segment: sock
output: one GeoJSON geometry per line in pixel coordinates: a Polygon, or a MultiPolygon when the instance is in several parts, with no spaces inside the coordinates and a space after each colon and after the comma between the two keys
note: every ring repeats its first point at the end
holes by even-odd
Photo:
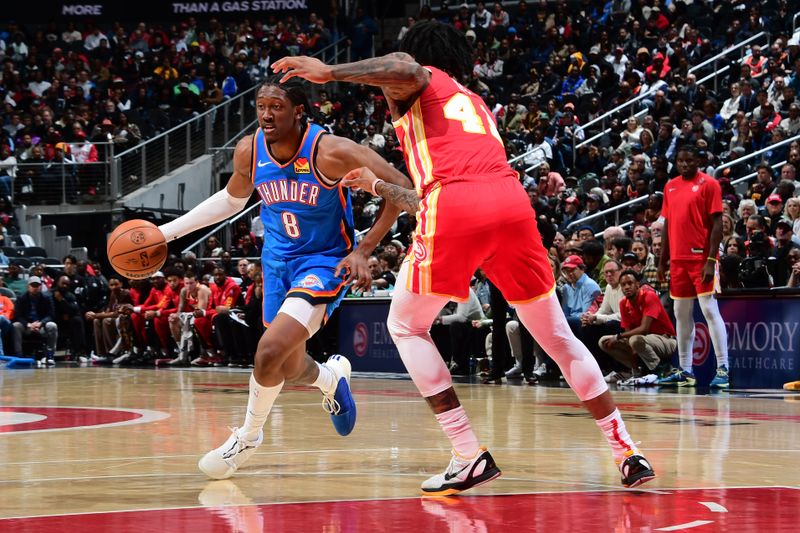
{"type": "Polygon", "coordinates": [[[316,363],[319,370],[318,378],[312,383],[312,386],[319,388],[324,394],[329,395],[334,393],[338,384],[336,376],[332,370],[324,364],[316,363]]]}
{"type": "Polygon", "coordinates": [[[452,446],[460,456],[467,458],[473,458],[479,450],[479,443],[472,429],[467,414],[461,405],[457,408],[441,413],[435,415],[443,430],[451,442],[452,446]]]}
{"type": "Polygon", "coordinates": [[[624,422],[617,408],[612,413],[602,419],[596,420],[597,424],[603,432],[607,439],[611,447],[614,458],[617,463],[621,463],[626,458],[626,452],[633,451],[634,455],[639,452],[626,429],[624,422]]]}
{"type": "Polygon", "coordinates": [[[246,415],[244,424],[240,430],[240,434],[247,440],[257,440],[259,432],[263,427],[274,403],[283,386],[284,382],[272,387],[266,387],[262,386],[256,381],[255,376],[251,374],[249,385],[249,395],[246,415]]]}

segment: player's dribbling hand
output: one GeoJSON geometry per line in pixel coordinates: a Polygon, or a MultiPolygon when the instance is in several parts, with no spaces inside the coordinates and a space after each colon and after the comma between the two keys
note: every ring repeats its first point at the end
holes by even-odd
{"type": "Polygon", "coordinates": [[[369,290],[372,284],[372,276],[367,265],[367,257],[356,249],[340,261],[336,268],[334,275],[338,277],[341,273],[347,273],[346,283],[352,283],[352,291],[357,292],[369,290]]]}
{"type": "Polygon", "coordinates": [[[315,58],[304,56],[297,56],[295,57],[285,57],[273,63],[272,68],[273,72],[278,73],[282,72],[286,74],[281,78],[280,82],[283,83],[294,77],[299,77],[314,83],[325,83],[333,80],[331,73],[331,67],[327,65],[315,58]]]}
{"type": "Polygon", "coordinates": [[[350,188],[360,189],[370,193],[372,192],[373,184],[377,179],[377,176],[369,169],[365,167],[361,167],[350,171],[343,177],[341,182],[343,186],[350,188]]]}

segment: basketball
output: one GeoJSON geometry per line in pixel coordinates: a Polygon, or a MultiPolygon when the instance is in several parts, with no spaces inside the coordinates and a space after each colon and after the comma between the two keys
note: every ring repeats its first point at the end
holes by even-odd
{"type": "Polygon", "coordinates": [[[110,235],[107,242],[107,255],[112,266],[120,274],[129,279],[143,279],[148,278],[162,267],[167,257],[168,247],[162,232],[151,222],[136,219],[124,222],[116,228],[110,235]]]}

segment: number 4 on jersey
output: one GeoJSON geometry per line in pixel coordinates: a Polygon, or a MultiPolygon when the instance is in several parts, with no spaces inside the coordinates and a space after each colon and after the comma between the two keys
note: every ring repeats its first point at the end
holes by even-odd
{"type": "MultiPolygon", "coordinates": [[[[470,97],[463,93],[455,93],[448,101],[443,108],[445,118],[457,121],[461,123],[464,131],[468,133],[481,134],[486,133],[483,123],[470,97]]],[[[498,131],[493,120],[483,108],[482,110],[492,135],[503,144],[498,131]]]]}

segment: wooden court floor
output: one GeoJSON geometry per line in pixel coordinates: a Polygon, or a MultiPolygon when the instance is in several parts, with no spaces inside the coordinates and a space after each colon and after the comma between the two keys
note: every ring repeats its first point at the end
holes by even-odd
{"type": "Polygon", "coordinates": [[[604,438],[569,389],[545,386],[458,384],[456,388],[484,445],[488,446],[504,474],[498,480],[456,498],[419,498],[419,482],[447,466],[450,447],[427,407],[409,380],[358,376],[352,380],[360,418],[350,437],[338,437],[321,407],[319,391],[301,387],[285,387],[266,425],[264,445],[232,480],[210,482],[196,468],[198,458],[227,439],[230,427],[241,423],[247,398],[247,372],[230,370],[171,370],[57,367],[52,369],[0,371],[0,531],[246,531],[507,531],[512,526],[521,531],[796,531],[800,492],[800,396],[773,392],[700,394],[695,392],[668,393],[650,389],[615,392],[632,435],[654,465],[659,477],[639,490],[623,490],[604,438]]]}

